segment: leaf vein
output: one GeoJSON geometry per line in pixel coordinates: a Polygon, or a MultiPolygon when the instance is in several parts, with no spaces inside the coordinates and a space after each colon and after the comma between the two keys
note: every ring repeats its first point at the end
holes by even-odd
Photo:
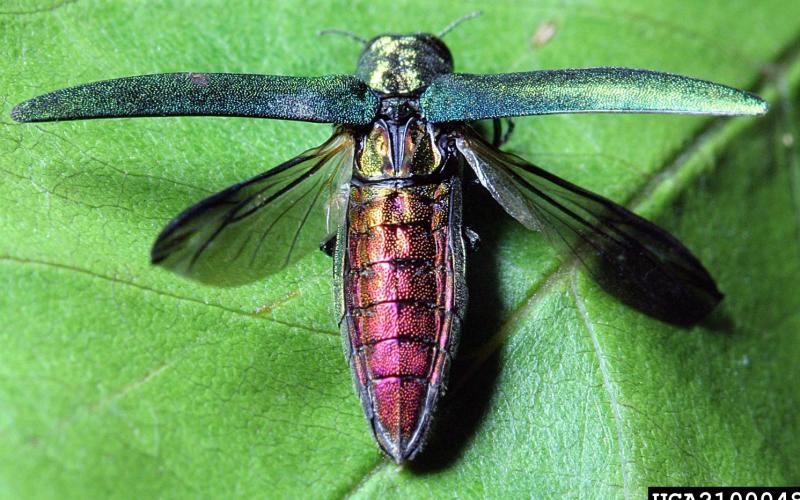
{"type": "Polygon", "coordinates": [[[210,303],[195,298],[187,297],[146,286],[132,281],[123,280],[117,277],[104,275],[81,267],[35,259],[22,258],[9,255],[0,255],[0,261],[8,261],[23,264],[46,266],[88,275],[92,277],[135,288],[162,296],[171,298],[176,300],[190,302],[219,309],[237,315],[273,323],[311,333],[339,339],[339,332],[321,330],[305,325],[297,324],[263,316],[259,314],[228,307],[220,304],[210,303]]]}
{"type": "Polygon", "coordinates": [[[603,387],[608,395],[614,421],[620,458],[620,465],[623,482],[623,497],[627,500],[631,498],[630,491],[630,482],[627,471],[627,461],[624,441],[621,412],[614,386],[606,363],[606,359],[592,322],[582,298],[577,289],[577,272],[572,272],[571,291],[583,322],[590,337],[600,370],[603,382],[603,387]]]}

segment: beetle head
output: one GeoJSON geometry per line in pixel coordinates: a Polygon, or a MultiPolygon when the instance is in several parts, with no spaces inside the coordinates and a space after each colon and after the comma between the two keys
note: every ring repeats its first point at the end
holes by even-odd
{"type": "Polygon", "coordinates": [[[378,92],[388,95],[409,95],[421,90],[429,84],[436,76],[453,71],[453,61],[450,51],[439,37],[428,33],[417,33],[408,35],[390,34],[380,35],[368,41],[359,59],[356,71],[356,76],[378,92]]]}

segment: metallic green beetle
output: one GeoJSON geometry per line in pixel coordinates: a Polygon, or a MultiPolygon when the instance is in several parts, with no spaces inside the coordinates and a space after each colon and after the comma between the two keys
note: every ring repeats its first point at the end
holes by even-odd
{"type": "Polygon", "coordinates": [[[24,102],[13,110],[13,119],[23,122],[142,116],[223,115],[334,123],[336,131],[328,141],[258,176],[228,188],[192,206],[167,224],[152,248],[152,262],[202,282],[231,285],[252,281],[282,268],[316,247],[324,236],[333,235],[322,246],[334,256],[334,298],[347,355],[371,430],[382,449],[400,463],[413,458],[422,449],[455,352],[466,306],[465,248],[475,242],[475,234],[461,227],[462,179],[470,171],[511,216],[530,229],[544,231],[563,253],[576,256],[602,285],[638,308],[667,321],[686,325],[704,318],[722,298],[711,276],[685,247],[665,231],[611,201],[564,181],[483,139],[469,123],[480,120],[496,120],[505,117],[578,112],[618,112],[741,115],[765,113],[766,103],[754,95],[721,85],[677,75],[624,68],[567,69],[493,75],[454,74],[451,53],[438,35],[420,34],[384,34],[365,42],[355,76],[298,77],[236,74],[180,73],[129,77],[58,90],[24,102]]]}

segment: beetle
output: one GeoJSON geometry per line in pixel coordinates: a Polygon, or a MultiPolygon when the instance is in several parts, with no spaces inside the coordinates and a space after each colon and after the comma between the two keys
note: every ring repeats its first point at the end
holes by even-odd
{"type": "Polygon", "coordinates": [[[466,307],[465,254],[478,240],[462,223],[462,184],[470,171],[510,215],[529,229],[543,231],[563,254],[575,256],[601,285],[645,312],[676,324],[690,325],[707,316],[723,297],[711,276],[689,250],[667,232],[612,201],[559,178],[517,156],[500,150],[500,118],[560,113],[615,112],[749,115],[766,113],[767,103],[757,96],[730,87],[688,77],[645,70],[611,67],[551,70],[491,75],[455,74],[452,55],[441,38],[463,18],[439,33],[383,34],[367,40],[349,34],[364,44],[354,75],[307,77],[212,73],[176,73],[126,77],[57,90],[22,102],[11,113],[19,123],[100,118],[203,115],[281,119],[334,124],[334,132],[327,141],[265,172],[204,199],[174,218],[158,236],[151,251],[151,262],[206,284],[233,285],[251,282],[283,268],[319,245],[334,257],[334,304],[353,378],[374,437],[383,451],[399,463],[412,459],[423,447],[456,350],[466,307]],[[486,140],[473,123],[493,119],[494,141],[486,140]]]}

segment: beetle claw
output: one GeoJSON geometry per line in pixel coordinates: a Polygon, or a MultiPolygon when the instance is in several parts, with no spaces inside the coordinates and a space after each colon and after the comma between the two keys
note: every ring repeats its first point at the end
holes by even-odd
{"type": "Polygon", "coordinates": [[[330,257],[332,257],[334,253],[336,245],[337,239],[337,235],[334,233],[321,242],[319,246],[320,250],[322,251],[330,257]]]}
{"type": "Polygon", "coordinates": [[[471,253],[477,252],[480,246],[480,237],[477,232],[466,226],[463,229],[463,235],[467,250],[471,253]]]}

